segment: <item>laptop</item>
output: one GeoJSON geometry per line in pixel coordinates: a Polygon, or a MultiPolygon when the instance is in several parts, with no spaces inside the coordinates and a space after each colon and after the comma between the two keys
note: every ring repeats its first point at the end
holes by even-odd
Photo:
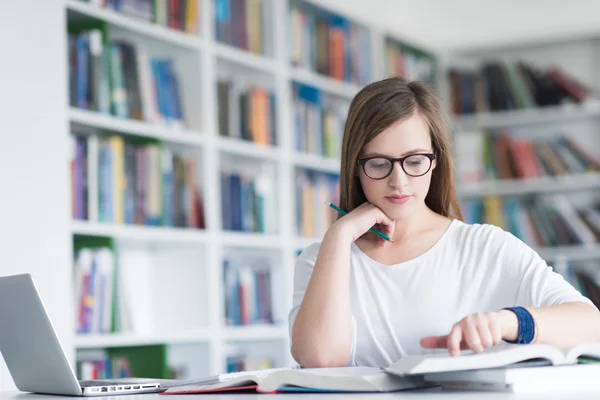
{"type": "Polygon", "coordinates": [[[69,363],[30,274],[0,277],[0,351],[11,375],[18,389],[25,392],[66,395],[87,396],[101,396],[140,393],[154,393],[166,390],[160,386],[173,380],[136,378],[78,381],[74,372],[69,363]]]}

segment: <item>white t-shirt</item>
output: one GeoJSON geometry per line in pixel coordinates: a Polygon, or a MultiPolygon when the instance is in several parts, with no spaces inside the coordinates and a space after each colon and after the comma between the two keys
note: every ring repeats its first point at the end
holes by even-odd
{"type": "MultiPolygon", "coordinates": [[[[559,274],[554,272],[536,252],[510,233],[494,225],[468,224],[454,219],[444,234],[427,252],[411,260],[390,266],[376,262],[363,253],[354,242],[351,248],[350,292],[352,320],[352,344],[350,365],[386,367],[405,355],[431,352],[420,347],[420,338],[448,334],[454,324],[464,317],[473,313],[493,311],[512,306],[542,307],[574,301],[592,302],[580,293],[559,274]]],[[[289,314],[289,326],[290,334],[318,255],[320,243],[313,243],[300,254],[295,266],[293,306],[289,314]]]]}

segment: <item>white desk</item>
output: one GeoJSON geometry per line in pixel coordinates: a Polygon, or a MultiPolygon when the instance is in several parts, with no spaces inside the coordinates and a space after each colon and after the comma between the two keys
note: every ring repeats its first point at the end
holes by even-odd
{"type": "MultiPolygon", "coordinates": [[[[579,400],[595,400],[600,399],[600,392],[592,393],[584,393],[572,392],[573,396],[567,392],[558,393],[522,394],[476,392],[470,391],[442,391],[438,389],[430,389],[426,391],[416,391],[374,394],[311,394],[307,393],[293,394],[222,394],[200,395],[169,395],[147,394],[111,396],[99,397],[87,397],[83,398],[103,400],[200,400],[204,399],[235,400],[306,400],[316,398],[342,400],[352,397],[368,400],[387,400],[394,399],[417,400],[454,400],[465,399],[480,400],[536,399],[545,400],[563,400],[567,398],[575,398],[579,400]]],[[[42,395],[18,392],[0,392],[0,400],[68,400],[74,397],[48,395],[42,395]]]]}

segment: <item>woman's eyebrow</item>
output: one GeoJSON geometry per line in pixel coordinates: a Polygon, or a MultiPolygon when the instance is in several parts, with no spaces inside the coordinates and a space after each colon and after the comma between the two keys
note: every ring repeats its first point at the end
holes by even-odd
{"type": "MultiPolygon", "coordinates": [[[[432,151],[428,149],[416,148],[418,149],[413,149],[404,153],[399,156],[402,157],[409,154],[420,153],[427,153],[432,151]]],[[[362,158],[371,157],[382,157],[395,158],[391,156],[386,154],[376,152],[372,152],[364,155],[362,158]]]]}

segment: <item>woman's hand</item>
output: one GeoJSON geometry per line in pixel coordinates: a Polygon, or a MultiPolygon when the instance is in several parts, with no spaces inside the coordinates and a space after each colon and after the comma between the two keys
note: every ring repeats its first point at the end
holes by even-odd
{"type": "Polygon", "coordinates": [[[421,346],[425,348],[447,348],[451,356],[456,356],[460,354],[460,350],[469,349],[477,353],[483,352],[485,348],[491,347],[500,343],[504,340],[515,340],[518,333],[518,321],[516,315],[512,312],[508,310],[501,310],[496,312],[480,313],[470,315],[455,323],[448,335],[427,337],[421,340],[421,346]]]}
{"type": "MultiPolygon", "coordinates": [[[[365,202],[347,214],[336,221],[330,228],[339,229],[353,241],[355,241],[372,227],[387,235],[390,239],[394,232],[395,226],[395,222],[380,209],[369,202],[365,202]]],[[[386,241],[377,236],[379,246],[385,245],[386,241]]]]}

